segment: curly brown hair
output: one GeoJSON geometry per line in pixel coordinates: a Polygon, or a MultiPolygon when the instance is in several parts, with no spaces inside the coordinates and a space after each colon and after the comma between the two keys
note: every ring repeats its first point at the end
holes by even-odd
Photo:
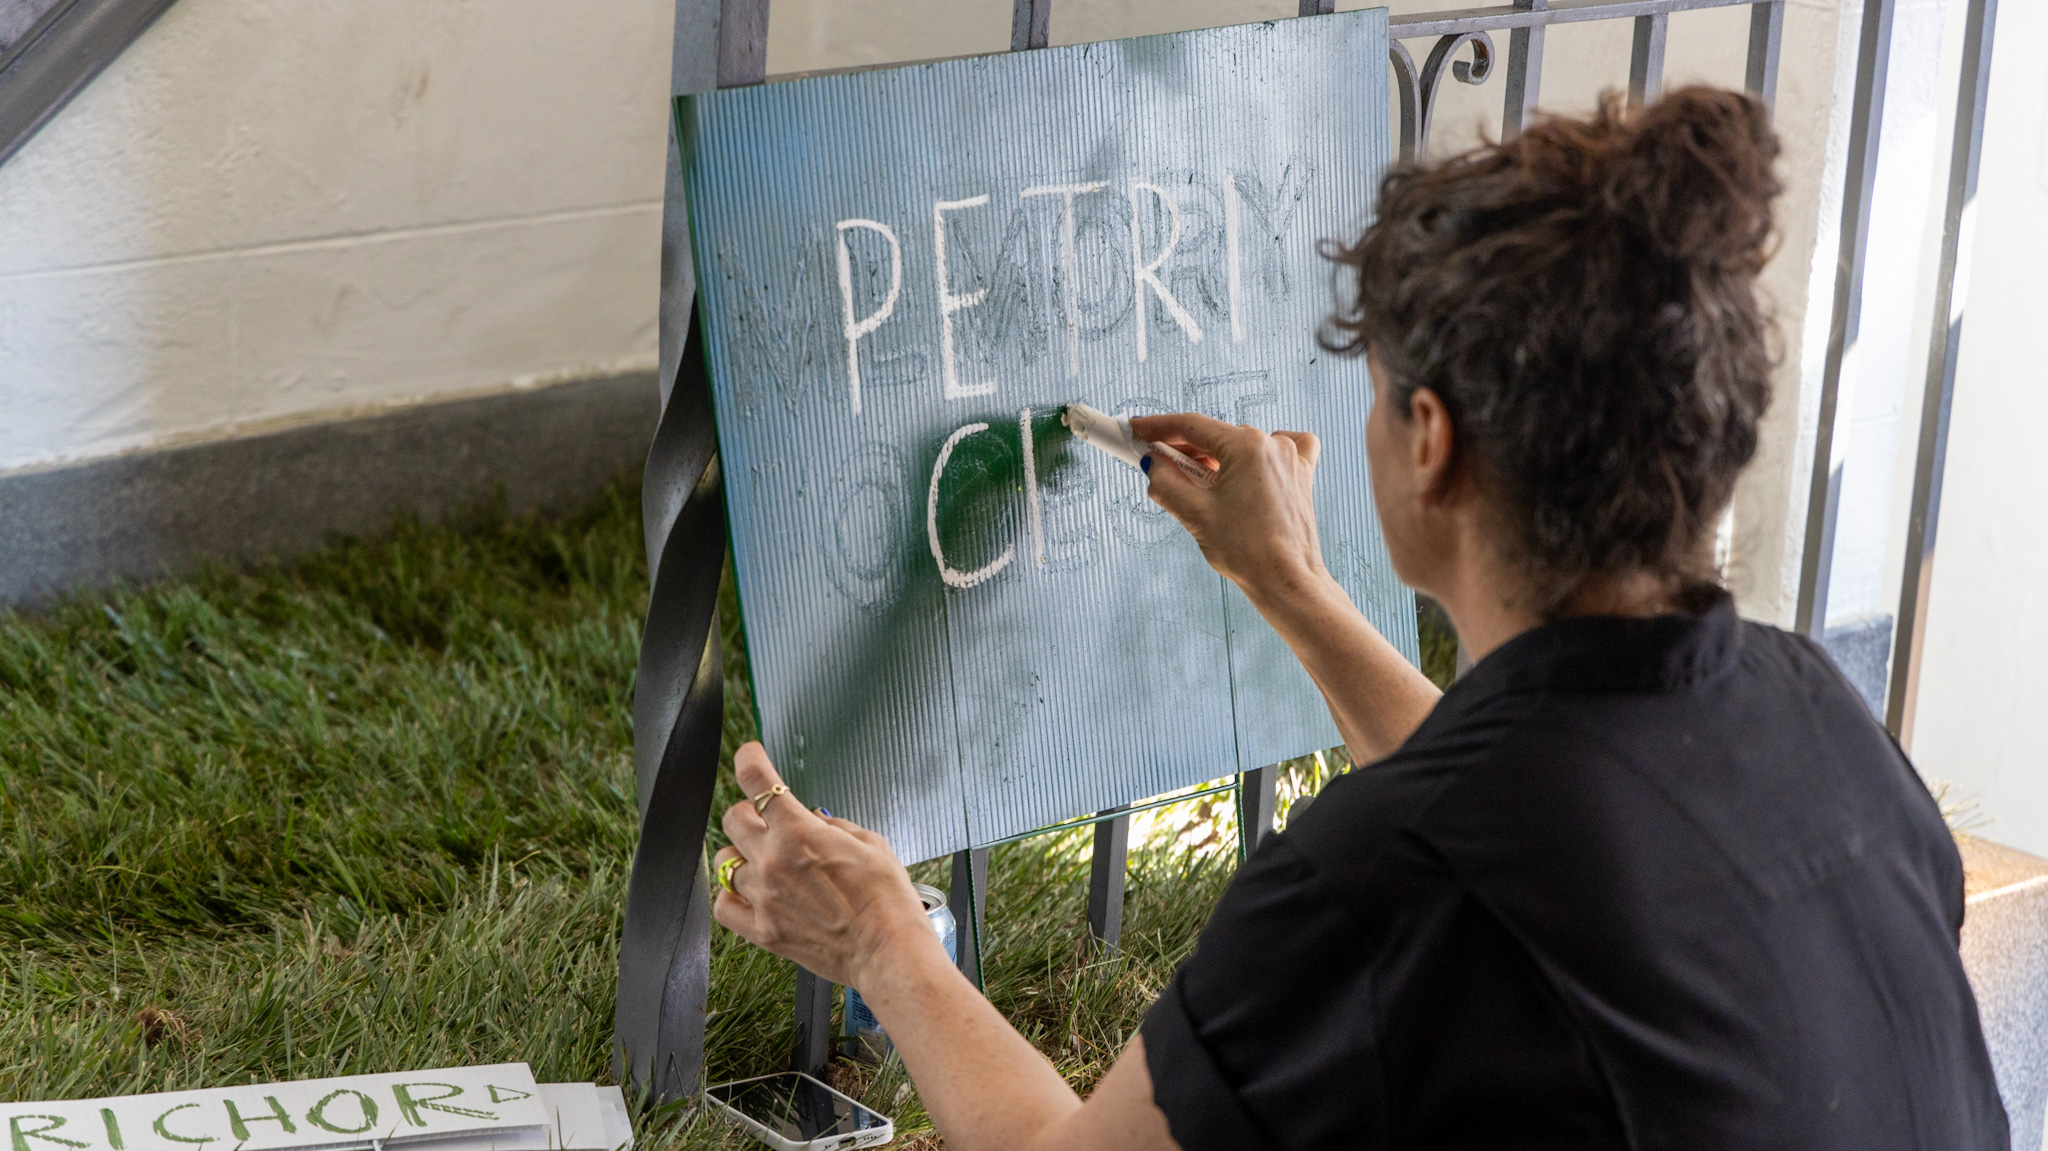
{"type": "Polygon", "coordinates": [[[1362,355],[1370,345],[1403,418],[1416,388],[1433,390],[1450,413],[1459,460],[1503,513],[1507,554],[1523,568],[1538,614],[1552,618],[1591,578],[1642,571],[1677,577],[1691,601],[1717,585],[1709,554],[1713,523],[1758,444],[1757,426],[1769,402],[1776,331],[1755,287],[1771,251],[1778,143],[1761,103],[1737,92],[1689,86],[1631,113],[1609,92],[1589,119],[1546,118],[1515,137],[1434,164],[1399,166],[1381,184],[1377,219],[1354,244],[1324,247],[1352,291],[1330,320],[1322,339],[1330,350],[1362,355]]]}

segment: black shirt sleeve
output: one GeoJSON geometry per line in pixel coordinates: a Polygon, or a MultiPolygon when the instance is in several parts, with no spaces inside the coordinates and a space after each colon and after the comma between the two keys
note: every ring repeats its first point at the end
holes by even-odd
{"type": "Polygon", "coordinates": [[[1283,835],[1270,836],[1244,867],[1202,933],[1197,948],[1147,1016],[1142,1028],[1154,1096],[1185,1151],[1322,1146],[1380,1147],[1387,1141],[1373,1039],[1370,980],[1359,953],[1365,943],[1350,916],[1322,885],[1312,866],[1283,835]]]}

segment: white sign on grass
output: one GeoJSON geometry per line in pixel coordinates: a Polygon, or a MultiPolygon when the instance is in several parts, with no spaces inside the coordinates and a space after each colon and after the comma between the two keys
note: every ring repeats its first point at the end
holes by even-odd
{"type": "Polygon", "coordinates": [[[354,1076],[88,1100],[0,1104],[0,1123],[10,1140],[2,1151],[279,1151],[365,1145],[378,1140],[396,1143],[542,1127],[551,1120],[526,1063],[354,1076]]]}

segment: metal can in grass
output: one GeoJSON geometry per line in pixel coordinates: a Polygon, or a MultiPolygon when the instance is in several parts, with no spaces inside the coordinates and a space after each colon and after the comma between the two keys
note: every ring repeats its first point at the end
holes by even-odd
{"type": "MultiPolygon", "coordinates": [[[[844,1015],[845,1028],[852,1040],[855,1053],[880,1058],[891,1048],[884,1030],[854,988],[848,987],[845,994],[844,1015]]],[[[947,905],[947,893],[923,884],[912,884],[923,903],[927,916],[949,957],[958,961],[956,922],[947,905]]]]}

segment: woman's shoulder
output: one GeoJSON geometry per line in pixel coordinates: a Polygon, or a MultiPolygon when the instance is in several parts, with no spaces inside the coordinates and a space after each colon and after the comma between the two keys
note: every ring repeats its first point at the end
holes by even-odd
{"type": "Polygon", "coordinates": [[[1364,887],[1391,884],[1413,894],[1419,871],[1441,870],[1431,830],[1444,819],[1445,809],[1466,807],[1471,777],[1527,748],[1549,722],[1545,701],[1532,695],[1510,695],[1460,702],[1448,723],[1442,706],[1402,747],[1383,759],[1357,767],[1329,782],[1308,809],[1289,822],[1286,837],[1293,851],[1329,886],[1358,895],[1364,887]]]}
{"type": "Polygon", "coordinates": [[[1377,904],[1382,884],[1429,866],[1506,914],[1527,901],[1545,907],[1561,889],[1678,905],[1702,901],[1734,905],[1769,899],[1847,868],[1849,858],[1878,845],[1926,865],[1944,887],[1948,848],[1940,817],[1907,761],[1824,653],[1809,641],[1767,626],[1743,623],[1726,659],[1709,674],[1667,675],[1640,689],[1612,690],[1571,682],[1468,691],[1462,682],[1399,752],[1334,780],[1289,832],[1294,844],[1332,887],[1377,904]]]}

